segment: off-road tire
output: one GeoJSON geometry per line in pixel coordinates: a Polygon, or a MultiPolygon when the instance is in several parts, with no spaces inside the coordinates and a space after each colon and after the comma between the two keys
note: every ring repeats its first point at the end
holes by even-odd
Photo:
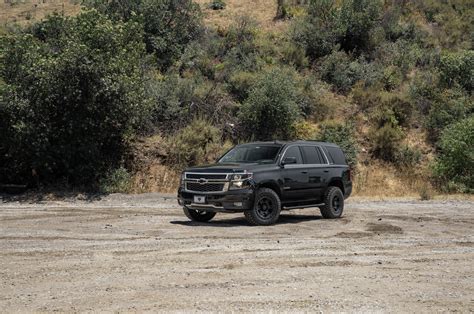
{"type": "Polygon", "coordinates": [[[256,193],[253,207],[249,210],[245,211],[244,214],[248,222],[253,225],[271,225],[275,223],[278,219],[280,214],[281,208],[281,203],[280,199],[278,195],[274,190],[267,188],[259,188],[256,193]]]}
{"type": "Polygon", "coordinates": [[[320,207],[319,206],[322,217],[328,219],[333,219],[341,217],[343,212],[344,204],[344,196],[340,188],[333,186],[329,186],[325,194],[324,201],[324,205],[320,207]]]}
{"type": "Polygon", "coordinates": [[[183,210],[186,216],[192,221],[203,222],[207,222],[211,220],[216,214],[215,212],[197,211],[199,210],[190,209],[186,207],[183,207],[183,210]]]}

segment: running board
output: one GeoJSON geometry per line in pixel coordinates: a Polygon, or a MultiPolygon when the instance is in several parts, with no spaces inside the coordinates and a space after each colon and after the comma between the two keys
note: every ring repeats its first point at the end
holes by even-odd
{"type": "Polygon", "coordinates": [[[319,204],[312,204],[308,205],[292,206],[283,206],[282,209],[286,210],[297,209],[301,209],[305,208],[316,207],[322,206],[325,204],[323,203],[319,204]]]}

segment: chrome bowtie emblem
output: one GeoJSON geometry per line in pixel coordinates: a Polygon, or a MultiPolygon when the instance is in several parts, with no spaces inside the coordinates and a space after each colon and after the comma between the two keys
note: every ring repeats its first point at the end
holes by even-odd
{"type": "Polygon", "coordinates": [[[208,180],[203,178],[200,178],[198,181],[199,184],[204,184],[208,182],[208,180]]]}

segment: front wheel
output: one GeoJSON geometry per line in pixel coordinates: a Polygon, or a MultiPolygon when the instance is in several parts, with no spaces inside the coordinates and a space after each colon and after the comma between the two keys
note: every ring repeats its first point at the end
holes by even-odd
{"type": "Polygon", "coordinates": [[[216,214],[215,212],[211,212],[196,210],[185,207],[183,207],[183,210],[185,214],[190,220],[200,222],[207,222],[211,220],[216,214]]]}
{"type": "Polygon", "coordinates": [[[334,186],[330,186],[326,192],[324,201],[325,205],[321,206],[320,211],[323,218],[330,219],[338,218],[342,216],[344,205],[344,196],[340,188],[334,186]]]}
{"type": "Polygon", "coordinates": [[[262,188],[257,190],[255,197],[253,208],[249,210],[244,212],[244,214],[248,222],[253,225],[270,225],[275,223],[278,219],[280,214],[281,208],[281,202],[279,197],[276,192],[271,189],[267,188],[262,188]]]}

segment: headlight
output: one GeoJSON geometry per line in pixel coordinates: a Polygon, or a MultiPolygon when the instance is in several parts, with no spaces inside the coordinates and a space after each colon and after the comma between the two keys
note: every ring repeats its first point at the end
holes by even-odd
{"type": "Polygon", "coordinates": [[[181,173],[180,182],[180,187],[183,188],[184,188],[185,173],[183,173],[185,172],[181,173]]]}
{"type": "Polygon", "coordinates": [[[241,174],[233,174],[231,178],[231,181],[240,181],[247,180],[251,178],[252,178],[252,173],[243,173],[241,174]]]}
{"type": "Polygon", "coordinates": [[[236,174],[232,175],[231,180],[229,187],[229,190],[233,190],[247,188],[250,186],[249,181],[252,177],[252,173],[246,173],[242,174],[236,174]]]}

